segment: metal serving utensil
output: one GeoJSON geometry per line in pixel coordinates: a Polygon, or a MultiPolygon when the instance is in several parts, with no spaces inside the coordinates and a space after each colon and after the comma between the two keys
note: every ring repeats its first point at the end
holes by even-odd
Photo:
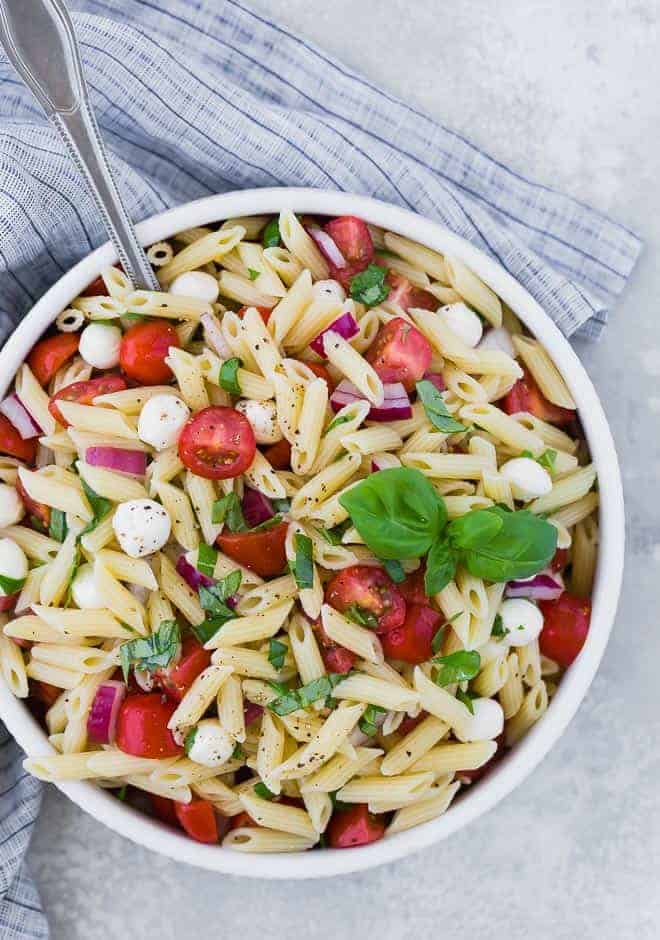
{"type": "Polygon", "coordinates": [[[112,174],[107,155],[91,105],[73,25],[63,0],[0,0],[0,41],[8,57],[24,82],[42,106],[49,120],[59,133],[72,160],[84,178],[126,273],[137,288],[161,289],[139,241],[132,222],[112,174]]]}

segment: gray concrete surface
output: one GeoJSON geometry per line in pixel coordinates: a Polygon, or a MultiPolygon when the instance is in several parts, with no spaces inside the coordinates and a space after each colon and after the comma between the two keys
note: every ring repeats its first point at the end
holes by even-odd
{"type": "Polygon", "coordinates": [[[531,778],[490,814],[446,842],[397,864],[356,876],[308,884],[249,882],[181,867],[123,841],[49,789],[30,857],[57,940],[138,937],[142,940],[237,935],[246,940],[345,938],[366,935],[386,940],[439,936],[486,940],[605,940],[660,937],[660,895],[657,884],[660,861],[660,694],[657,677],[660,586],[659,413],[660,343],[658,249],[660,245],[660,59],[658,42],[659,0],[457,0],[450,4],[434,0],[255,0],[256,5],[319,43],[388,88],[440,118],[516,168],[592,203],[642,233],[647,251],[601,345],[580,350],[610,417],[622,460],[626,488],[629,531],[625,586],[616,627],[598,678],[567,734],[531,778]]]}

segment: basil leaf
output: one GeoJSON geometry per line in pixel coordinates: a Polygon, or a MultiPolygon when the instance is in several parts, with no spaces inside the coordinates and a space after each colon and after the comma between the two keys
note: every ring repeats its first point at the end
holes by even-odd
{"type": "Polygon", "coordinates": [[[358,723],[358,727],[362,732],[370,737],[375,736],[379,730],[379,726],[375,722],[377,715],[385,713],[386,709],[369,703],[358,723]]]}
{"type": "Polygon", "coordinates": [[[65,513],[58,509],[52,508],[50,515],[49,536],[59,542],[63,542],[66,537],[67,531],[67,526],[65,513]]]}
{"type": "Polygon", "coordinates": [[[198,731],[198,727],[196,726],[189,730],[185,737],[184,742],[184,750],[186,755],[189,755],[194,743],[198,731]]]}
{"type": "Polygon", "coordinates": [[[205,543],[201,543],[198,551],[197,566],[197,570],[209,577],[213,578],[218,555],[217,550],[211,546],[205,543]]]}
{"type": "Polygon", "coordinates": [[[499,638],[503,638],[511,632],[503,626],[503,622],[502,618],[500,614],[496,614],[491,632],[491,637],[499,638]]]}
{"type": "Polygon", "coordinates": [[[161,622],[157,632],[148,637],[136,639],[123,643],[120,648],[120,659],[125,681],[127,681],[130,666],[149,672],[166,667],[172,662],[178,651],[180,644],[180,629],[176,620],[166,620],[161,622]]]}
{"type": "Polygon", "coordinates": [[[406,576],[405,572],[400,562],[396,560],[386,560],[380,560],[383,567],[392,581],[397,584],[403,582],[406,576]]]}
{"type": "Polygon", "coordinates": [[[265,248],[276,247],[281,243],[281,235],[279,227],[279,221],[278,217],[274,217],[264,228],[262,235],[262,243],[265,248]]]}
{"type": "Polygon", "coordinates": [[[471,714],[474,715],[474,711],[473,698],[468,692],[464,692],[460,689],[457,689],[455,697],[466,706],[471,714]]]}
{"type": "Polygon", "coordinates": [[[438,629],[434,635],[431,646],[433,653],[439,653],[442,647],[446,630],[447,624],[443,623],[438,629]]]}
{"type": "MultiPolygon", "coordinates": [[[[343,674],[330,673],[312,681],[296,690],[287,690],[276,699],[269,704],[268,708],[279,716],[285,716],[299,709],[305,708],[321,699],[327,699],[335,687],[347,677],[343,674]]],[[[274,683],[269,683],[273,687],[274,683]]]]}
{"type": "Polygon", "coordinates": [[[21,590],[25,584],[26,578],[18,579],[14,579],[0,574],[0,588],[5,596],[11,595],[21,590]]]}
{"type": "Polygon", "coordinates": [[[279,696],[287,694],[290,690],[286,684],[270,680],[268,682],[269,687],[279,695],[279,696]]]}
{"type": "Polygon", "coordinates": [[[402,467],[383,470],[372,474],[340,496],[339,502],[349,513],[353,523],[369,548],[380,558],[386,560],[416,558],[426,553],[446,527],[446,511],[444,502],[427,479],[416,469],[402,467]]]}
{"type": "Polygon", "coordinates": [[[332,545],[338,545],[342,544],[342,539],[344,534],[351,526],[351,520],[347,519],[330,529],[321,528],[319,531],[325,540],[332,545]]]}
{"type": "Polygon", "coordinates": [[[81,536],[95,529],[101,521],[105,518],[112,508],[112,503],[109,499],[99,496],[85,481],[81,479],[81,483],[86,497],[92,509],[94,515],[92,519],[80,534],[81,536]]]}
{"type": "Polygon", "coordinates": [[[353,419],[347,415],[341,415],[334,418],[323,432],[323,436],[327,435],[331,431],[340,426],[351,421],[353,419]]]}
{"type": "Polygon", "coordinates": [[[475,677],[479,671],[482,659],[477,651],[467,651],[463,650],[451,654],[447,656],[434,658],[432,662],[442,665],[435,678],[435,683],[440,686],[445,686],[456,683],[469,680],[475,677]]]}
{"type": "Polygon", "coordinates": [[[425,591],[429,596],[435,594],[444,589],[454,577],[456,570],[456,556],[447,539],[439,539],[432,545],[427,557],[424,581],[425,591]]]}
{"type": "Polygon", "coordinates": [[[251,281],[255,281],[260,275],[260,273],[262,273],[257,270],[250,268],[248,268],[248,274],[251,281]]]}
{"type": "Polygon", "coordinates": [[[233,759],[241,760],[245,758],[245,753],[243,749],[239,743],[237,743],[231,755],[233,759]]]}
{"type": "Polygon", "coordinates": [[[192,625],[191,628],[198,641],[204,646],[230,618],[220,618],[218,619],[208,618],[200,624],[192,625]]]}
{"type": "Polygon", "coordinates": [[[369,264],[365,270],[350,279],[350,297],[368,307],[376,306],[388,297],[390,288],[386,283],[387,270],[375,264],[369,264]]]}
{"type": "Polygon", "coordinates": [[[242,572],[237,569],[218,581],[210,587],[200,586],[199,591],[199,598],[202,608],[211,615],[211,619],[221,619],[226,621],[237,616],[234,610],[225,603],[228,598],[235,594],[240,586],[242,578],[242,572]]]}
{"type": "Polygon", "coordinates": [[[269,790],[267,786],[261,781],[253,786],[253,790],[256,795],[263,799],[270,801],[274,799],[275,794],[269,790]]]}
{"type": "Polygon", "coordinates": [[[378,617],[372,612],[354,602],[343,612],[346,617],[357,624],[371,628],[375,628],[378,624],[378,617]]]}
{"type": "Polygon", "coordinates": [[[288,649],[287,645],[273,638],[272,637],[269,641],[268,659],[272,666],[278,671],[282,669],[288,649]]]}
{"type": "Polygon", "coordinates": [[[465,426],[454,419],[450,414],[440,391],[427,379],[416,383],[417,393],[424,407],[426,415],[431,423],[437,430],[449,434],[467,430],[465,426]]]}
{"type": "Polygon", "coordinates": [[[238,370],[242,367],[242,362],[237,356],[224,361],[220,369],[219,378],[219,383],[222,388],[229,393],[238,396],[242,394],[237,375],[238,370]]]}
{"type": "Polygon", "coordinates": [[[453,521],[448,531],[452,545],[459,550],[465,550],[478,547],[491,541],[499,532],[504,524],[503,518],[486,510],[475,510],[469,512],[453,521]]]}
{"type": "Polygon", "coordinates": [[[552,449],[546,449],[538,459],[538,463],[547,469],[551,474],[555,468],[555,463],[557,456],[557,451],[552,449]]]}
{"type": "Polygon", "coordinates": [[[290,511],[291,505],[291,501],[288,499],[272,499],[271,502],[273,506],[277,513],[285,513],[290,511]]]}
{"type": "Polygon", "coordinates": [[[127,794],[127,784],[123,784],[117,792],[116,797],[121,801],[125,801],[127,794]]]}
{"type": "Polygon", "coordinates": [[[299,532],[294,535],[295,561],[293,573],[298,588],[303,589],[310,589],[313,585],[313,576],[314,572],[313,563],[313,544],[310,538],[299,532]]]}
{"type": "Polygon", "coordinates": [[[285,716],[293,712],[298,710],[302,707],[299,699],[297,690],[289,691],[281,695],[267,706],[271,711],[279,716],[285,716]]]}
{"type": "Polygon", "coordinates": [[[278,514],[251,528],[249,531],[253,533],[254,532],[263,531],[268,529],[273,528],[280,524],[282,520],[282,516],[278,514]]]}
{"type": "Polygon", "coordinates": [[[72,585],[78,570],[81,564],[81,553],[78,541],[76,541],[73,561],[68,574],[64,603],[64,607],[69,607],[72,599],[72,585]]]}
{"type": "Polygon", "coordinates": [[[235,492],[231,492],[215,501],[212,506],[212,523],[226,523],[228,529],[232,532],[246,532],[248,528],[245,522],[240,502],[235,492]]]}

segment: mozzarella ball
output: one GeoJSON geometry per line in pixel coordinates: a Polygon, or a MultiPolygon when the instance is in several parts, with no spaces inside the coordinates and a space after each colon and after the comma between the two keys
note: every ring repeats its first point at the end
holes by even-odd
{"type": "Polygon", "coordinates": [[[101,323],[90,323],[82,332],[80,336],[79,353],[87,363],[97,369],[108,369],[116,367],[119,363],[122,332],[119,327],[101,323]]]}
{"type": "Polygon", "coordinates": [[[18,523],[23,517],[25,513],[25,508],[21,498],[16,488],[10,485],[4,483],[0,483],[0,529],[18,523]]]}
{"type": "Polygon", "coordinates": [[[454,733],[459,740],[464,743],[486,740],[492,740],[502,733],[504,726],[504,714],[501,705],[495,699],[479,698],[472,701],[474,714],[469,714],[466,720],[460,724],[460,728],[454,728],[454,733]]]}
{"type": "Polygon", "coordinates": [[[100,609],[105,608],[106,604],[103,595],[100,590],[95,577],[94,568],[92,564],[88,563],[81,566],[75,576],[71,589],[72,599],[79,609],[100,609]]]}
{"type": "Polygon", "coordinates": [[[524,598],[508,598],[500,605],[499,614],[502,620],[502,626],[505,632],[504,642],[513,647],[525,646],[538,638],[543,627],[544,619],[540,609],[532,602],[524,598]]]}
{"type": "Polygon", "coordinates": [[[112,524],[117,539],[124,553],[134,558],[146,556],[161,549],[168,541],[171,530],[171,520],[163,506],[151,499],[137,499],[120,504],[115,513],[112,524]]]}
{"type": "Polygon", "coordinates": [[[212,304],[217,301],[219,294],[219,286],[216,278],[209,274],[201,271],[191,271],[180,275],[173,280],[168,289],[169,293],[195,298],[212,304]]]}
{"type": "Polygon", "coordinates": [[[552,479],[547,470],[536,461],[527,457],[519,457],[507,461],[500,469],[501,474],[509,481],[514,498],[525,502],[548,494],[552,488],[552,479]]]}
{"type": "Polygon", "coordinates": [[[484,335],[478,347],[481,350],[495,350],[504,352],[511,357],[515,358],[516,354],[509,331],[503,327],[489,329],[484,335]]]}
{"type": "Polygon", "coordinates": [[[234,407],[245,416],[252,427],[257,444],[270,444],[279,442],[283,437],[277,418],[277,410],[274,402],[248,399],[242,399],[234,407]]]}
{"type": "Polygon", "coordinates": [[[157,450],[163,450],[176,444],[184,426],[190,416],[190,411],[186,404],[177,396],[166,394],[162,394],[154,396],[146,401],[141,410],[138,422],[138,435],[142,441],[152,446],[157,450]]]}
{"type": "Polygon", "coordinates": [[[469,347],[476,347],[481,339],[483,331],[482,323],[479,317],[463,303],[459,302],[442,307],[437,314],[446,326],[454,333],[469,347]]]}
{"type": "MultiPolygon", "coordinates": [[[[9,538],[0,539],[0,575],[14,580],[21,580],[27,577],[28,571],[28,562],[25,554],[18,544],[9,538]]],[[[0,586],[0,596],[4,596],[16,592],[6,591],[0,586]]]]}
{"type": "Polygon", "coordinates": [[[208,767],[216,767],[225,763],[231,756],[235,747],[235,742],[231,735],[225,730],[217,719],[204,719],[197,724],[192,745],[188,751],[188,757],[193,761],[208,767]]]}
{"type": "Polygon", "coordinates": [[[336,280],[329,279],[317,281],[312,288],[313,299],[336,300],[343,303],[346,298],[346,293],[342,285],[336,280]]]}

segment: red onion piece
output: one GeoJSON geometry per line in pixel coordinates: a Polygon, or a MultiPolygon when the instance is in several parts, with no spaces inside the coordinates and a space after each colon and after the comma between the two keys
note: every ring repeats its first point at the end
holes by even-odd
{"type": "Polygon", "coordinates": [[[357,322],[351,313],[347,311],[341,314],[341,316],[325,329],[310,343],[310,347],[320,356],[325,356],[324,339],[327,333],[331,331],[337,333],[345,339],[349,340],[359,333],[359,327],[357,322]]]}
{"type": "Polygon", "coordinates": [[[30,439],[41,435],[43,431],[33,418],[16,393],[14,392],[5,399],[0,405],[0,410],[8,419],[18,432],[23,440],[30,439]]]}
{"type": "Polygon", "coordinates": [[[86,449],[85,459],[88,464],[136,476],[144,476],[146,472],[146,454],[141,451],[137,451],[111,446],[93,446],[86,449]]]}
{"type": "Polygon", "coordinates": [[[446,385],[442,376],[440,373],[427,372],[424,376],[424,380],[431,382],[439,392],[446,390],[446,385]]]}
{"type": "Polygon", "coordinates": [[[344,379],[336,387],[330,398],[330,404],[334,412],[337,412],[347,405],[359,401],[365,400],[365,396],[348,380],[344,379]]]}
{"type": "Polygon", "coordinates": [[[97,691],[90,710],[87,721],[87,731],[90,738],[98,743],[109,744],[114,742],[118,715],[120,707],[126,694],[126,685],[122,682],[115,680],[107,680],[100,685],[97,691]]]}
{"type": "MultiPolygon", "coordinates": [[[[368,420],[377,421],[400,420],[412,417],[412,407],[406,391],[402,383],[384,384],[384,400],[380,406],[371,406],[368,416],[368,420]]],[[[356,401],[364,401],[365,397],[349,380],[345,379],[337,386],[330,399],[330,405],[335,413],[345,406],[356,401]]]]}
{"type": "Polygon", "coordinates": [[[310,235],[326,258],[337,268],[343,268],[347,266],[347,262],[334,240],[329,234],[319,227],[311,227],[307,229],[309,235],[310,235]]]}
{"type": "Polygon", "coordinates": [[[257,490],[245,486],[242,501],[242,509],[245,520],[248,526],[252,528],[274,517],[275,512],[269,499],[257,490]]]}
{"type": "Polygon", "coordinates": [[[564,584],[561,575],[546,569],[530,578],[508,582],[505,591],[506,597],[523,597],[535,600],[556,600],[564,591],[564,584]]]}
{"type": "Polygon", "coordinates": [[[263,706],[249,702],[245,702],[244,707],[244,717],[245,725],[248,726],[262,715],[263,711],[263,706]]]}
{"type": "Polygon", "coordinates": [[[201,316],[201,322],[204,329],[204,335],[207,342],[220,358],[224,360],[231,358],[233,354],[224,337],[219,323],[217,319],[213,314],[206,313],[201,316]]]}
{"type": "Polygon", "coordinates": [[[187,560],[183,553],[176,562],[176,570],[180,575],[193,590],[198,591],[201,586],[210,587],[214,585],[216,581],[199,571],[191,564],[187,560]]]}

